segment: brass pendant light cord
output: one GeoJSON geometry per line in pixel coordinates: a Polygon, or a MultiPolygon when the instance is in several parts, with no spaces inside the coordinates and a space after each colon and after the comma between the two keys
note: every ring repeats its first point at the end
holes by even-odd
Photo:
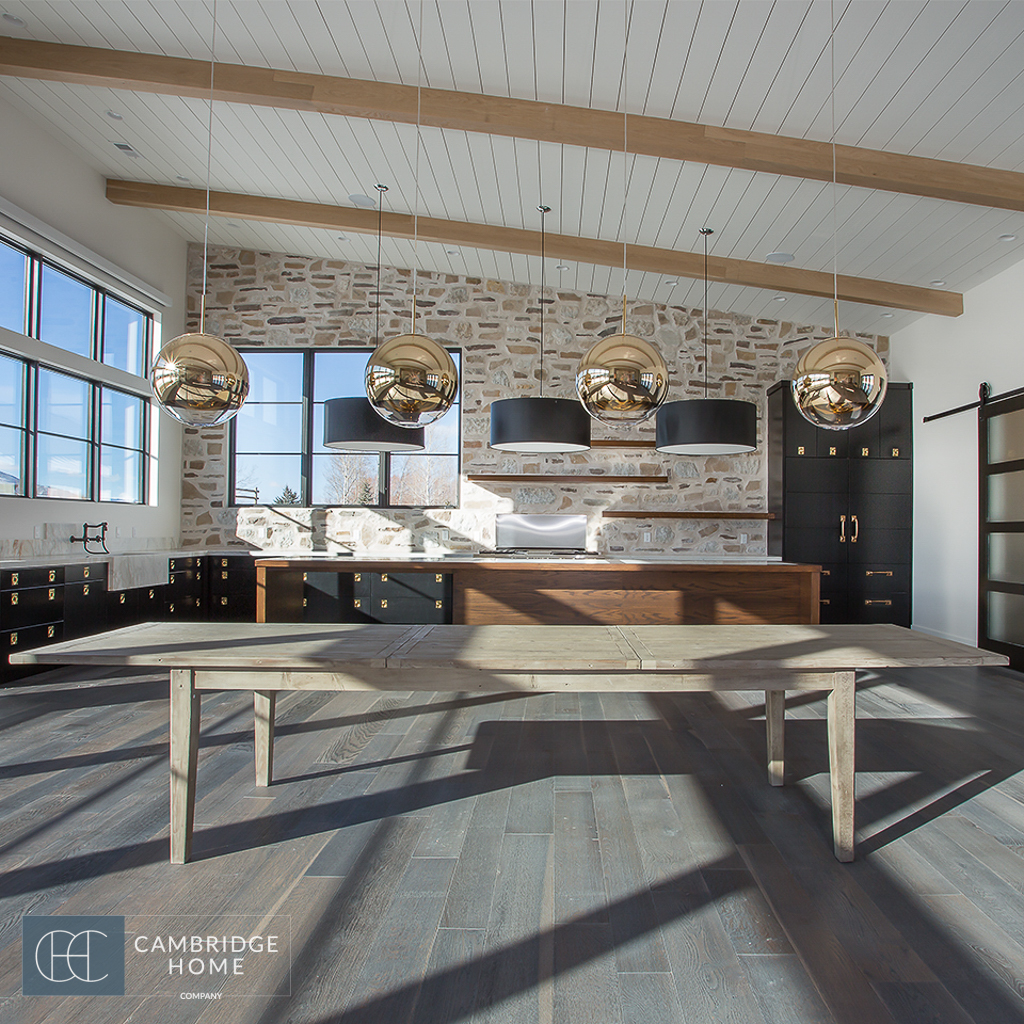
{"type": "Polygon", "coordinates": [[[418,239],[418,215],[420,195],[419,174],[421,139],[421,110],[422,62],[423,0],[419,0],[418,27],[416,37],[417,59],[417,89],[416,142],[414,169],[414,243],[413,264],[411,334],[415,336],[417,323],[418,239]]]}
{"type": "Polygon", "coordinates": [[[212,25],[210,49],[210,88],[208,118],[208,146],[206,176],[205,217],[203,259],[203,278],[199,324],[199,333],[205,333],[205,308],[207,293],[208,259],[208,239],[209,235],[212,153],[213,118],[216,34],[217,29],[216,0],[212,2],[212,25]]]}
{"type": "Polygon", "coordinates": [[[627,297],[626,281],[627,269],[627,250],[626,217],[628,190],[628,111],[627,100],[628,96],[627,65],[629,22],[629,15],[630,5],[624,3],[624,43],[622,73],[623,117],[623,211],[622,219],[623,229],[623,305],[621,334],[626,335],[626,319],[627,297]]]}
{"type": "Polygon", "coordinates": [[[706,227],[699,230],[704,240],[704,329],[703,333],[704,349],[704,396],[706,401],[708,392],[708,320],[709,316],[708,305],[708,238],[713,233],[713,229],[706,227]]]}

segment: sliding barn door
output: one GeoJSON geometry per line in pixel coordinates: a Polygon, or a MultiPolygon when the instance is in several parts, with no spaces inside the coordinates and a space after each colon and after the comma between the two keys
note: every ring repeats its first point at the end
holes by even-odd
{"type": "Polygon", "coordinates": [[[979,410],[979,469],[980,473],[979,516],[979,646],[1008,655],[1012,668],[1024,671],[1024,396],[982,404],[979,410]]]}

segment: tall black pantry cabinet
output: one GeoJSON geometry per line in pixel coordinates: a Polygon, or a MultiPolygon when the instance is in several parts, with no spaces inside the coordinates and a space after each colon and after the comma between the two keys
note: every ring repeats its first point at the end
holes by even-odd
{"type": "Polygon", "coordinates": [[[880,411],[863,425],[840,432],[816,428],[801,416],[791,397],[789,380],[774,385],[768,390],[769,510],[776,517],[768,523],[769,554],[781,556],[786,562],[821,563],[821,623],[890,623],[911,626],[911,584],[913,488],[912,459],[912,384],[890,383],[880,411]]]}

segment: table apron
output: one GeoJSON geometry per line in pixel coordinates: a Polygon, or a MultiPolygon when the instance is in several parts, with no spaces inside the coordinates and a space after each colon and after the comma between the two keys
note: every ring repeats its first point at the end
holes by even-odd
{"type": "Polygon", "coordinates": [[[362,672],[258,670],[241,671],[202,669],[195,672],[194,683],[196,690],[285,690],[499,692],[662,692],[756,690],[832,690],[842,672],[811,672],[789,671],[758,672],[684,673],[665,671],[507,672],[453,668],[423,669],[368,669],[362,672]]]}

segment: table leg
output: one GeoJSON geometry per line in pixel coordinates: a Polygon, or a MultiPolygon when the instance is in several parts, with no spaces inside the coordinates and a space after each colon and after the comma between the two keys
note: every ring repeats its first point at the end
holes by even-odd
{"type": "Polygon", "coordinates": [[[765,695],[768,771],[769,783],[773,786],[784,786],[784,736],[785,690],[767,690],[765,695]]]}
{"type": "Polygon", "coordinates": [[[194,687],[194,672],[187,669],[171,670],[170,708],[170,863],[183,864],[190,860],[194,822],[197,760],[200,720],[201,697],[194,687]]]}
{"type": "Polygon", "coordinates": [[[273,774],[274,727],[277,692],[273,691],[254,691],[255,747],[255,764],[256,786],[261,787],[268,787],[272,784],[273,774]]]}
{"type": "Polygon", "coordinates": [[[828,730],[834,849],[836,858],[842,862],[854,861],[855,767],[855,676],[853,672],[841,672],[834,675],[834,687],[828,696],[828,730]]]}

